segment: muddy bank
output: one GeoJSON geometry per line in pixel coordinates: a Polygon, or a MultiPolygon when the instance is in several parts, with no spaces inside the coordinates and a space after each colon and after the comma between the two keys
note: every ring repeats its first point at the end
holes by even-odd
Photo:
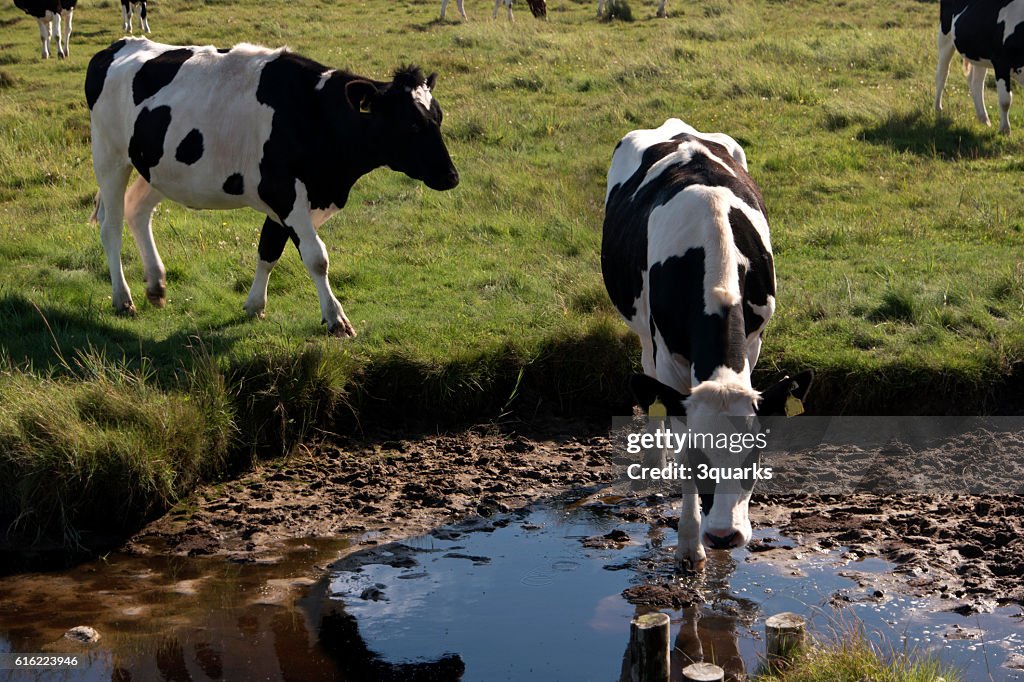
{"type": "Polygon", "coordinates": [[[597,485],[614,479],[613,446],[594,424],[578,421],[554,421],[523,430],[485,425],[460,432],[407,439],[398,434],[369,441],[343,440],[302,449],[294,456],[263,467],[229,483],[208,487],[135,535],[125,546],[129,552],[196,556],[219,555],[238,562],[269,561],[278,555],[280,542],[296,537],[355,536],[364,546],[417,534],[454,520],[500,514],[566,490],[597,485]]]}

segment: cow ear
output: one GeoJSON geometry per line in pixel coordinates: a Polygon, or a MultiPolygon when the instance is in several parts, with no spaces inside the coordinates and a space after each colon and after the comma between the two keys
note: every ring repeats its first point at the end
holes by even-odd
{"type": "Polygon", "coordinates": [[[438,73],[434,72],[427,77],[426,81],[426,85],[429,90],[433,90],[435,85],[438,73]]]}
{"type": "MultiPolygon", "coordinates": [[[[798,405],[802,413],[802,402],[805,398],[813,382],[814,374],[813,370],[806,370],[791,378],[787,376],[762,393],[757,409],[757,415],[762,416],[778,416],[787,415],[787,401],[791,406],[798,405]]],[[[794,408],[790,406],[790,413],[794,408]]]]}
{"type": "Polygon", "coordinates": [[[346,96],[353,109],[361,113],[371,113],[374,103],[379,93],[375,85],[369,81],[363,80],[353,80],[346,85],[346,96]]]}
{"type": "Polygon", "coordinates": [[[638,404],[644,409],[645,413],[649,412],[651,405],[657,401],[661,402],[665,407],[668,416],[686,416],[684,403],[686,396],[672,388],[644,374],[636,374],[631,377],[630,384],[631,390],[638,404]]]}

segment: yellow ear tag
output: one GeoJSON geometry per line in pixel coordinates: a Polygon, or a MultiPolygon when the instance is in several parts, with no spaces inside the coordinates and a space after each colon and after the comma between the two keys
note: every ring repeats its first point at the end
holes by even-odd
{"type": "Polygon", "coordinates": [[[792,395],[789,395],[786,400],[784,410],[786,417],[793,417],[802,414],[805,410],[801,400],[792,395]]]}
{"type": "Polygon", "coordinates": [[[648,417],[667,417],[667,410],[664,404],[658,398],[649,406],[648,413],[648,417]]]}

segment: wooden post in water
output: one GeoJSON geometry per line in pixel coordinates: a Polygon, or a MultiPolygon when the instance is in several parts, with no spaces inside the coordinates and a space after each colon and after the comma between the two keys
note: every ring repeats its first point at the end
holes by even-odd
{"type": "Polygon", "coordinates": [[[723,682],[725,673],[724,669],[716,665],[704,662],[692,664],[684,668],[682,672],[682,677],[685,682],[723,682]]]}
{"type": "Polygon", "coordinates": [[[766,645],[766,651],[769,664],[775,664],[791,660],[798,651],[804,646],[806,635],[804,619],[799,615],[789,612],[783,612],[770,617],[765,621],[766,645]]]}
{"type": "Polygon", "coordinates": [[[670,682],[670,617],[663,613],[651,613],[635,617],[631,622],[630,643],[630,673],[632,682],[670,682]]]}

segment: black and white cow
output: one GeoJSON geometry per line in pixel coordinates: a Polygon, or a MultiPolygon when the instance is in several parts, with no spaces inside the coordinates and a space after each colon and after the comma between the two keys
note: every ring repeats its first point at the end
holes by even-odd
{"type": "MultiPolygon", "coordinates": [[[[783,413],[787,396],[803,397],[812,379],[810,371],[785,379],[762,394],[752,388],[751,373],[760,353],[762,332],[775,310],[775,272],[764,205],[759,189],[747,174],[745,152],[729,135],[701,133],[678,119],[668,119],[659,129],[630,131],[616,146],[608,176],[601,259],[603,275],[609,297],[641,341],[643,374],[633,378],[633,391],[645,409],[659,399],[670,416],[687,416],[687,426],[698,432],[707,424],[724,416],[748,417],[783,413]]],[[[700,496],[692,482],[684,486],[676,560],[700,566],[706,557],[705,548],[743,547],[752,535],[747,509],[753,483],[721,482],[711,495],[700,496]]],[[[725,454],[706,450],[685,454],[706,457],[712,466],[725,454]]]]}
{"type": "Polygon", "coordinates": [[[50,54],[49,44],[52,35],[56,36],[58,44],[58,58],[66,58],[69,54],[69,48],[72,29],[73,13],[78,0],[14,0],[14,5],[36,19],[39,27],[41,43],[41,54],[44,59],[49,58],[50,54]],[[62,35],[62,20],[64,28],[62,35]]]}
{"type": "Polygon", "coordinates": [[[263,316],[269,277],[289,238],[294,242],[318,291],[323,321],[334,336],[356,335],[328,283],[328,255],[316,229],[344,205],[357,178],[385,165],[441,191],[455,187],[460,180],[441,135],[442,112],[432,94],[436,73],[425,78],[417,67],[399,69],[391,82],[379,82],[327,67],[289,51],[242,44],[224,51],[209,47],[175,47],[132,38],[120,40],[93,56],[86,73],[85,92],[91,115],[93,162],[99,188],[96,211],[112,282],[114,310],[132,314],[134,307],[121,265],[122,226],[125,217],[141,253],[149,301],[159,307],[165,303],[165,271],[153,239],[150,216],[164,196],[194,208],[227,209],[249,206],[267,215],[259,243],[259,258],[253,284],[244,308],[253,316],[263,316]],[[132,166],[140,176],[125,192],[132,166]]]}
{"type": "Polygon", "coordinates": [[[1008,111],[1012,100],[1011,79],[1024,84],[1024,0],[999,1],[987,0],[941,0],[935,103],[936,112],[942,112],[942,95],[952,58],[957,51],[964,56],[967,63],[966,73],[978,119],[986,125],[990,124],[983,98],[986,69],[992,67],[995,74],[1000,110],[1000,132],[1006,134],[1010,132],[1008,111]]]}
{"type": "MultiPolygon", "coordinates": [[[[662,18],[667,17],[666,6],[667,0],[660,0],[659,6],[657,12],[657,17],[662,18]]],[[[599,0],[598,4],[597,15],[600,19],[604,14],[605,7],[607,0],[599,0]]]]}
{"type": "MultiPolygon", "coordinates": [[[[509,21],[514,21],[512,6],[513,0],[495,0],[494,11],[493,9],[492,18],[496,19],[499,8],[503,3],[507,8],[507,14],[509,21]]],[[[469,19],[464,8],[464,0],[456,0],[457,10],[463,19],[469,19]]],[[[450,0],[442,0],[440,14],[440,19],[444,20],[446,16],[446,11],[449,4],[450,0]]]]}
{"type": "Polygon", "coordinates": [[[150,33],[150,27],[148,21],[147,4],[147,0],[121,0],[123,25],[123,30],[130,33],[134,30],[132,24],[134,6],[137,6],[142,30],[146,33],[150,33]]]}

